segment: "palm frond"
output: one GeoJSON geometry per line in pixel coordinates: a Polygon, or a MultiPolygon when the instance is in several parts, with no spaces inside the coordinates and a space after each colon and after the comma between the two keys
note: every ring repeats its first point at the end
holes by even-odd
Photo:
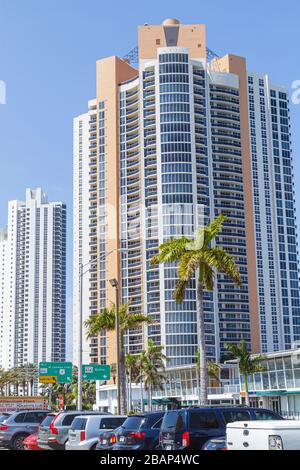
{"type": "Polygon", "coordinates": [[[211,268],[211,267],[207,265],[203,265],[203,272],[202,274],[203,278],[203,282],[205,286],[208,291],[213,291],[214,287],[214,272],[211,268]]]}
{"type": "Polygon", "coordinates": [[[142,314],[138,314],[132,313],[133,314],[128,314],[125,321],[123,321],[122,325],[122,329],[126,330],[129,329],[133,329],[142,326],[144,323],[153,324],[154,322],[153,318],[150,316],[142,314]]]}
{"type": "Polygon", "coordinates": [[[112,307],[103,309],[100,313],[92,315],[83,323],[86,329],[86,335],[87,339],[99,334],[102,330],[109,331],[113,331],[115,328],[115,310],[114,306],[112,307]]]}
{"type": "Polygon", "coordinates": [[[225,274],[235,282],[239,287],[241,284],[241,276],[239,272],[238,268],[232,256],[226,252],[223,248],[217,247],[206,250],[203,255],[208,265],[215,268],[219,272],[221,272],[225,274]]]}
{"type": "Polygon", "coordinates": [[[181,237],[183,238],[173,239],[162,244],[159,248],[159,252],[157,255],[153,256],[151,260],[150,259],[150,264],[153,265],[161,263],[171,263],[179,260],[183,253],[185,252],[186,246],[190,241],[187,237],[181,237]]]}
{"type": "Polygon", "coordinates": [[[197,251],[189,251],[184,254],[181,258],[178,267],[178,273],[179,279],[186,281],[190,281],[194,276],[196,271],[199,267],[201,263],[202,259],[201,254],[201,250],[197,251]]]}
{"type": "Polygon", "coordinates": [[[219,233],[223,227],[225,221],[226,221],[227,217],[221,214],[219,214],[208,226],[204,228],[204,241],[205,247],[208,247],[210,243],[219,233]]]}
{"type": "Polygon", "coordinates": [[[178,303],[182,303],[184,299],[185,293],[186,287],[187,289],[188,282],[184,280],[179,279],[176,284],[175,289],[173,295],[174,300],[178,303]]]}

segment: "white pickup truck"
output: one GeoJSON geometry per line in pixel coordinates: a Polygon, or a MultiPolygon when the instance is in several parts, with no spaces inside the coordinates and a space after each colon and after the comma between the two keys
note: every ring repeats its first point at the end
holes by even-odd
{"type": "Polygon", "coordinates": [[[231,423],[227,425],[226,440],[227,438],[227,450],[300,450],[300,421],[282,420],[279,421],[275,420],[271,421],[244,421],[231,423]]]}

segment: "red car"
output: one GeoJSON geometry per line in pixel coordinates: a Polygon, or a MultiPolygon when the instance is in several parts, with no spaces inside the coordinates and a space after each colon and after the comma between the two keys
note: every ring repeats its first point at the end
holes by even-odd
{"type": "Polygon", "coordinates": [[[24,445],[24,449],[27,450],[45,450],[41,448],[40,448],[37,443],[38,436],[37,432],[36,434],[33,434],[24,439],[23,443],[24,445]]]}

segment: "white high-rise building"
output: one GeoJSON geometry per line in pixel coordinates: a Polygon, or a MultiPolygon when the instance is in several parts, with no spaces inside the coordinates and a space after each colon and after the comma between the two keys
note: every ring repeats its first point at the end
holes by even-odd
{"type": "MultiPolygon", "coordinates": [[[[83,322],[90,316],[89,303],[89,290],[92,274],[90,273],[88,264],[90,260],[89,253],[89,226],[90,228],[89,215],[90,195],[89,188],[90,170],[88,153],[90,145],[89,134],[90,122],[90,113],[85,113],[74,120],[74,146],[73,169],[73,179],[74,183],[73,194],[73,363],[78,364],[78,319],[80,304],[80,265],[85,265],[83,279],[83,322]]],[[[91,341],[86,339],[85,334],[83,337],[83,363],[90,363],[90,347],[91,341]]]]}
{"type": "Polygon", "coordinates": [[[0,365],[3,364],[4,350],[4,314],[5,310],[4,307],[5,277],[5,256],[7,249],[7,231],[2,229],[0,231],[0,365]]]}
{"type": "Polygon", "coordinates": [[[2,238],[0,252],[0,272],[1,294],[0,309],[2,345],[2,356],[0,352],[0,365],[6,369],[28,363],[38,363],[42,361],[65,361],[66,274],[66,206],[62,203],[48,203],[47,198],[41,188],[34,190],[26,189],[26,201],[10,201],[8,207],[8,225],[7,232],[2,232],[2,238]]]}

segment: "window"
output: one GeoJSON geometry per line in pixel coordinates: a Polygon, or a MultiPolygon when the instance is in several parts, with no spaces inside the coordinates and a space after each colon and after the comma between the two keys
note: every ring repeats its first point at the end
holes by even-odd
{"type": "Polygon", "coordinates": [[[127,418],[122,425],[123,428],[128,429],[139,429],[143,427],[144,427],[145,422],[145,418],[140,416],[131,416],[127,418]]]}
{"type": "Polygon", "coordinates": [[[175,429],[177,421],[177,412],[168,412],[170,413],[166,413],[166,414],[163,421],[163,428],[164,430],[168,430],[175,429]]]}
{"type": "Polygon", "coordinates": [[[247,411],[226,411],[222,413],[223,415],[224,421],[225,419],[226,424],[238,421],[246,421],[251,420],[250,413],[247,411]]]}
{"type": "Polygon", "coordinates": [[[185,428],[184,418],[182,413],[179,413],[176,425],[176,431],[180,431],[185,428]]]}
{"type": "Polygon", "coordinates": [[[215,412],[191,412],[190,415],[190,427],[191,431],[193,431],[201,429],[215,429],[219,428],[219,425],[216,414],[215,412]]]}
{"type": "Polygon", "coordinates": [[[41,425],[46,427],[50,426],[51,423],[55,417],[55,415],[47,415],[42,422],[41,425]]]}
{"type": "Polygon", "coordinates": [[[157,421],[156,421],[152,427],[152,428],[156,429],[160,429],[162,424],[163,418],[163,417],[161,418],[157,421]]]}
{"type": "Polygon", "coordinates": [[[21,413],[19,414],[14,418],[14,422],[17,423],[23,423],[25,418],[25,413],[21,413]]]}
{"type": "Polygon", "coordinates": [[[273,413],[269,411],[262,410],[260,411],[255,411],[255,415],[257,420],[276,420],[281,419],[277,416],[279,415],[274,415],[273,413]]]}
{"type": "Polygon", "coordinates": [[[30,423],[39,423],[42,421],[46,414],[46,411],[45,413],[41,412],[28,412],[27,414],[26,412],[25,422],[30,423]]]}
{"type": "Polygon", "coordinates": [[[74,414],[70,414],[70,415],[65,416],[61,424],[63,426],[69,426],[71,425],[73,421],[78,415],[74,414]]]}
{"type": "Polygon", "coordinates": [[[71,428],[73,431],[76,430],[85,430],[87,422],[87,418],[85,418],[77,417],[73,422],[71,428]]]}
{"type": "Polygon", "coordinates": [[[122,425],[124,422],[126,418],[102,418],[100,424],[100,429],[115,429],[122,425]]]}

